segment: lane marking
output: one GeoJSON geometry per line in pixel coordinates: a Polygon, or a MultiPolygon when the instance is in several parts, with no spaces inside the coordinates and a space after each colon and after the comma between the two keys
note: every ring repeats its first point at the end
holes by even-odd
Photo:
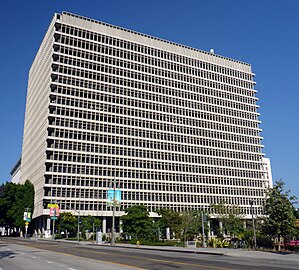
{"type": "MultiPolygon", "coordinates": [[[[108,265],[111,264],[115,265],[129,268],[133,269],[142,270],[147,270],[149,269],[142,268],[135,266],[119,263],[108,261],[103,260],[99,259],[96,259],[85,257],[75,255],[66,253],[64,252],[55,251],[46,249],[38,248],[35,246],[28,244],[25,245],[37,250],[41,250],[47,252],[51,252],[61,254],[78,258],[82,258],[86,260],[92,260],[96,262],[102,262],[108,264],[108,265]]],[[[99,254],[109,254],[111,253],[103,252],[96,252],[99,254]]],[[[21,245],[20,243],[19,245],[21,245]]],[[[2,270],[1,268],[0,270],[2,270]]]]}
{"type": "Polygon", "coordinates": [[[49,261],[45,261],[50,264],[53,262],[49,261]]]}
{"type": "MultiPolygon", "coordinates": [[[[195,266],[208,268],[212,269],[223,270],[236,270],[233,268],[226,268],[222,267],[212,266],[207,265],[190,263],[173,261],[158,259],[154,259],[137,256],[127,255],[119,255],[119,254],[116,256],[120,257],[133,258],[143,260],[160,262],[167,263],[182,265],[191,266],[195,266]]],[[[92,250],[88,250],[88,252],[99,253],[101,254],[103,252],[100,252],[92,250]]]]}
{"type": "Polygon", "coordinates": [[[235,270],[232,268],[226,268],[214,266],[211,266],[199,264],[188,263],[184,262],[170,261],[166,260],[152,259],[146,259],[145,257],[145,260],[161,262],[170,263],[180,265],[193,266],[209,268],[213,269],[224,270],[235,270]]]}
{"type": "MultiPolygon", "coordinates": [[[[109,265],[110,264],[116,265],[119,266],[133,269],[142,270],[147,270],[149,269],[141,268],[136,266],[128,265],[126,264],[113,262],[99,259],[90,258],[86,257],[82,257],[75,255],[62,252],[56,251],[51,251],[53,252],[65,255],[74,257],[79,258],[81,258],[89,260],[93,260],[93,261],[105,263],[109,265]]],[[[49,251],[48,249],[47,251],[49,251]]]]}
{"type": "MultiPolygon", "coordinates": [[[[75,270],[77,269],[71,268],[66,268],[69,270],[75,270]]],[[[0,270],[1,270],[1,269],[0,268],[0,270]]]]}
{"type": "MultiPolygon", "coordinates": [[[[126,257],[150,261],[154,261],[173,264],[191,266],[203,267],[211,269],[224,270],[236,270],[233,268],[228,268],[213,266],[205,265],[201,264],[197,264],[182,262],[170,261],[166,260],[154,259],[146,258],[137,256],[127,255],[117,255],[120,257],[126,257]]],[[[137,266],[126,265],[126,264],[119,263],[108,261],[97,259],[92,259],[84,257],[82,257],[89,260],[93,260],[121,266],[129,267],[135,269],[144,270],[148,270],[146,269],[137,267],[137,266]]],[[[75,257],[83,258],[81,257],[76,255],[70,254],[63,252],[49,250],[45,250],[50,251],[57,253],[75,257]]],[[[106,252],[89,250],[87,252],[95,253],[100,254],[112,254],[106,252]]],[[[39,250],[41,249],[34,247],[36,246],[26,245],[39,250]]]]}
{"type": "Polygon", "coordinates": [[[33,256],[32,258],[36,259],[38,257],[33,256]]]}

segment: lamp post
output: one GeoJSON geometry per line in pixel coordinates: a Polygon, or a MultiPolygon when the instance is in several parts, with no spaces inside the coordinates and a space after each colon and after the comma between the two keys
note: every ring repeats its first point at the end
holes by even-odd
{"type": "Polygon", "coordinates": [[[254,249],[257,250],[257,244],[256,237],[255,222],[253,212],[253,205],[254,201],[252,200],[250,200],[249,203],[251,207],[252,222],[253,226],[254,240],[254,249]]]}
{"type": "Polygon", "coordinates": [[[113,200],[112,204],[113,208],[112,225],[112,230],[111,245],[114,246],[115,244],[115,219],[116,203],[116,196],[115,191],[116,193],[116,181],[114,178],[113,185],[113,200]]]}
{"type": "Polygon", "coordinates": [[[201,212],[202,222],[202,247],[205,248],[206,246],[205,236],[204,227],[204,214],[205,213],[201,212]]]}
{"type": "Polygon", "coordinates": [[[77,242],[81,241],[80,240],[80,211],[78,210],[77,214],[78,212],[78,217],[77,232],[77,242]]]}

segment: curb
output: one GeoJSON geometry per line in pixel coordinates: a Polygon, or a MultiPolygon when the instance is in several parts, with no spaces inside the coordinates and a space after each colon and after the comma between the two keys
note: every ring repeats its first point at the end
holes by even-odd
{"type": "Polygon", "coordinates": [[[172,252],[181,253],[185,253],[202,254],[211,255],[224,256],[225,254],[221,252],[216,252],[197,250],[191,250],[185,249],[187,250],[179,249],[172,249],[162,248],[156,247],[158,248],[147,246],[149,247],[141,246],[138,247],[134,246],[126,246],[116,245],[114,246],[102,244],[98,244],[88,243],[86,244],[75,241],[66,241],[58,239],[56,240],[39,238],[38,241],[61,242],[60,243],[80,244],[82,246],[104,247],[113,248],[118,248],[142,250],[162,251],[172,252]]]}

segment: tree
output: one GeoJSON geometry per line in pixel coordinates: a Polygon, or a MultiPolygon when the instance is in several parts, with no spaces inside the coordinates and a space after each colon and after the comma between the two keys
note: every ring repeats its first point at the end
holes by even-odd
{"type": "Polygon", "coordinates": [[[2,195],[0,199],[0,224],[8,228],[13,228],[13,220],[9,213],[11,210],[13,206],[13,202],[15,201],[16,185],[12,183],[7,183],[4,185],[3,183],[2,188],[2,195]]]}
{"type": "Polygon", "coordinates": [[[101,220],[90,215],[86,216],[88,217],[82,217],[81,220],[81,231],[82,229],[84,233],[87,229],[89,231],[93,231],[93,227],[96,231],[96,229],[101,227],[101,220]]]}
{"type": "Polygon", "coordinates": [[[180,213],[170,209],[163,208],[163,209],[158,210],[157,212],[161,217],[157,222],[157,224],[162,234],[162,236],[166,238],[166,228],[169,228],[170,230],[170,235],[174,234],[176,236],[180,236],[181,232],[181,225],[182,221],[180,213]]]}
{"type": "Polygon", "coordinates": [[[195,235],[198,235],[200,231],[201,227],[201,217],[200,212],[192,211],[186,211],[182,213],[181,214],[181,233],[182,237],[185,241],[188,240],[193,240],[195,235]]]}
{"type": "Polygon", "coordinates": [[[32,214],[34,207],[34,187],[28,179],[25,184],[21,184],[7,183],[1,187],[1,192],[2,196],[0,198],[0,224],[6,227],[11,228],[21,228],[21,229],[25,227],[25,223],[23,219],[23,214],[25,209],[29,208],[32,214]]]}
{"type": "Polygon", "coordinates": [[[293,204],[295,203],[296,197],[289,195],[290,191],[285,191],[285,184],[282,180],[278,180],[275,184],[268,192],[266,202],[264,208],[264,213],[266,216],[263,227],[263,232],[268,235],[273,237],[277,237],[278,241],[278,247],[279,251],[282,247],[280,246],[282,238],[284,239],[289,236],[293,236],[295,233],[295,213],[293,204]]]}
{"type": "MultiPolygon", "coordinates": [[[[240,234],[242,234],[244,230],[244,223],[243,219],[242,214],[239,208],[235,206],[230,206],[223,203],[219,204],[210,206],[214,209],[215,214],[219,217],[217,218],[221,223],[222,221],[222,230],[226,232],[230,235],[230,238],[237,237],[239,238],[240,234]]],[[[223,232],[218,232],[221,233],[223,232]]]]}
{"type": "Polygon", "coordinates": [[[156,232],[155,232],[153,223],[153,219],[149,217],[149,214],[146,207],[142,205],[136,205],[126,209],[125,210],[126,215],[125,215],[121,217],[123,232],[123,234],[131,237],[134,239],[139,239],[154,240],[156,236],[156,232]]]}
{"type": "Polygon", "coordinates": [[[61,214],[60,212],[59,218],[57,222],[57,227],[59,231],[64,232],[65,232],[66,236],[67,238],[68,236],[68,234],[75,235],[76,235],[77,231],[77,224],[78,220],[77,219],[72,213],[68,212],[62,212],[61,214]]]}

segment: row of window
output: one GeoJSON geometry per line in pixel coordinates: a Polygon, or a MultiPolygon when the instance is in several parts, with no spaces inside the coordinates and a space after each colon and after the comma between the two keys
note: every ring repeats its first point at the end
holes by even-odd
{"type": "MultiPolygon", "coordinates": [[[[69,106],[56,106],[50,107],[50,114],[55,117],[72,118],[78,119],[79,121],[86,120],[97,121],[103,124],[115,126],[115,125],[119,125],[130,126],[135,128],[146,129],[154,129],[154,127],[159,127],[158,131],[159,130],[170,132],[179,132],[181,133],[192,134],[191,128],[195,130],[195,134],[200,132],[196,130],[209,129],[233,133],[254,136],[259,137],[259,130],[242,126],[232,125],[219,122],[213,121],[206,119],[192,119],[178,116],[177,120],[180,125],[178,126],[170,125],[166,122],[156,122],[146,119],[140,119],[134,116],[127,116],[104,114],[99,112],[97,113],[85,110],[75,109],[69,106]]],[[[130,110],[127,110],[127,114],[129,114],[130,110]]],[[[162,115],[160,115],[162,121],[162,115]]]]}
{"type": "Polygon", "coordinates": [[[180,63],[186,65],[209,70],[220,73],[248,80],[252,80],[252,74],[232,69],[211,63],[176,54],[147,46],[113,37],[90,31],[77,28],[72,26],[67,25],[57,25],[56,29],[59,33],[63,33],[68,34],[64,36],[74,36],[78,39],[79,38],[86,41],[93,41],[94,46],[95,45],[100,43],[110,45],[110,47],[117,47],[142,54],[151,56],[155,57],[176,63],[180,63]]]}
{"type": "MultiPolygon", "coordinates": [[[[112,73],[102,73],[92,72],[87,70],[74,68],[75,67],[61,66],[53,67],[53,71],[59,73],[62,75],[68,74],[66,75],[74,77],[79,77],[84,79],[98,81],[108,83],[110,83],[114,85],[118,85],[122,87],[132,87],[137,82],[141,82],[146,85],[147,84],[152,88],[158,86],[165,87],[178,88],[178,82],[170,80],[163,78],[157,78],[149,76],[147,77],[140,76],[139,73],[127,72],[128,77],[121,77],[112,73]]],[[[198,85],[210,88],[214,88],[213,86],[213,82],[204,80],[200,78],[193,84],[198,85]]],[[[239,106],[239,104],[231,103],[232,106],[239,106]]],[[[222,103],[228,102],[223,100],[222,103]]],[[[218,102],[222,102],[219,99],[218,102]]],[[[183,81],[186,83],[188,81],[183,81]]],[[[159,100],[161,99],[159,96],[159,100]]],[[[223,106],[225,105],[219,104],[223,106]]]]}
{"type": "Polygon", "coordinates": [[[67,61],[62,58],[67,57],[71,59],[75,59],[79,58],[89,62],[86,63],[92,63],[97,69],[88,69],[75,66],[71,66],[77,70],[72,72],[73,75],[84,73],[86,78],[97,79],[99,72],[106,74],[113,74],[118,77],[122,77],[125,79],[137,80],[144,81],[145,84],[155,84],[163,86],[170,86],[177,89],[182,89],[183,91],[194,90],[199,86],[213,88],[221,92],[225,95],[229,94],[235,96],[236,101],[242,97],[248,97],[244,99],[250,103],[256,100],[254,93],[255,91],[233,85],[215,80],[218,78],[190,77],[180,75],[166,76],[162,77],[141,72],[143,68],[137,63],[124,61],[122,62],[118,59],[106,56],[107,63],[101,63],[101,65],[95,65],[101,60],[101,56],[82,51],[78,51],[73,48],[65,48],[61,47],[53,56],[54,63],[52,68],[56,69],[59,66],[69,67],[70,65],[64,63],[67,61]],[[114,64],[120,64],[118,65],[112,65],[114,64]]]}
{"type": "MultiPolygon", "coordinates": [[[[110,62],[106,57],[111,57],[121,59],[126,61],[119,61],[120,65],[119,66],[125,68],[120,70],[123,71],[123,76],[127,76],[124,74],[131,69],[130,62],[134,62],[138,64],[138,71],[140,75],[159,76],[166,78],[179,80],[191,83],[197,83],[197,78],[201,78],[215,80],[219,82],[253,90],[253,82],[243,80],[233,77],[226,76],[223,74],[215,73],[208,70],[204,70],[192,68],[174,63],[164,61],[161,59],[156,59],[148,56],[117,49],[104,45],[96,46],[90,45],[95,48],[86,48],[87,43],[80,43],[80,41],[62,37],[58,42],[65,47],[70,46],[79,50],[83,49],[82,52],[86,50],[94,53],[98,52],[97,63],[86,62],[83,60],[64,61],[69,58],[62,58],[60,62],[85,69],[101,71],[104,63],[110,62]],[[156,72],[149,72],[154,70],[156,72]]],[[[80,53],[76,56],[81,57],[80,53]]]]}
{"type": "MultiPolygon", "coordinates": [[[[171,203],[172,202],[181,202],[194,203],[200,200],[200,203],[205,203],[205,197],[210,194],[200,194],[196,191],[191,193],[189,192],[184,192],[180,191],[180,194],[174,193],[166,193],[156,192],[155,188],[153,190],[134,192],[136,191],[127,191],[126,189],[122,189],[122,201],[151,201],[153,202],[158,201],[162,202],[166,201],[171,203]]],[[[53,187],[51,188],[45,188],[45,192],[44,196],[58,197],[69,198],[80,198],[81,200],[88,199],[103,200],[107,200],[107,190],[96,190],[92,189],[78,190],[70,188],[53,187]]],[[[226,198],[225,197],[232,194],[237,193],[237,194],[233,196],[249,196],[260,197],[264,196],[263,192],[259,190],[252,190],[249,192],[245,192],[241,190],[223,189],[218,193],[211,189],[211,194],[213,193],[216,199],[219,195],[222,199],[222,203],[226,198]]],[[[244,203],[248,205],[249,203],[249,198],[244,198],[244,203]]]]}
{"type": "MultiPolygon", "coordinates": [[[[189,94],[195,95],[199,93],[207,94],[210,90],[212,96],[214,96],[239,102],[242,104],[255,104],[257,98],[246,95],[249,93],[236,94],[235,86],[225,84],[221,84],[216,81],[212,81],[213,86],[208,89],[202,85],[188,84],[183,81],[174,80],[175,86],[170,88],[168,88],[163,85],[154,85],[138,81],[140,84],[139,88],[143,90],[150,90],[159,93],[178,97],[182,98],[186,94],[191,95],[189,94]]],[[[118,59],[111,58],[111,64],[102,64],[99,69],[104,73],[110,73],[119,76],[120,74],[129,71],[127,69],[120,68],[117,64],[118,59]]],[[[66,62],[60,58],[64,57],[72,58],[77,59],[74,57],[67,56],[60,54],[54,54],[53,59],[54,57],[55,64],[52,68],[57,69],[59,62],[66,62]]],[[[130,66],[130,72],[136,74],[132,77],[139,79],[138,65],[133,63],[127,63],[128,66],[130,66]]],[[[89,81],[89,88],[94,89],[98,89],[96,86],[92,86],[91,81],[89,81]]],[[[186,98],[190,98],[187,95],[186,98]]],[[[205,85],[206,83],[202,83],[205,85]]]]}
{"type": "Polygon", "coordinates": [[[171,164],[175,164],[177,162],[189,164],[197,166],[202,165],[220,166],[237,168],[240,169],[245,169],[260,170],[262,165],[258,163],[249,162],[245,161],[224,159],[212,157],[188,155],[182,155],[179,153],[174,154],[165,152],[147,152],[143,150],[136,150],[136,158],[120,157],[113,158],[106,155],[100,155],[85,154],[73,152],[69,152],[55,151],[47,150],[47,159],[55,161],[64,161],[82,163],[87,163],[105,165],[110,165],[114,164],[118,166],[125,167],[129,167],[142,168],[144,167],[143,163],[148,161],[149,158],[153,164],[154,163],[159,162],[158,168],[165,166],[171,166],[171,164]],[[149,156],[142,156],[142,154],[146,154],[149,156]]]}
{"type": "MultiPolygon", "coordinates": [[[[202,145],[201,140],[209,139],[209,142],[205,144],[214,147],[219,147],[227,141],[232,141],[236,143],[257,145],[260,146],[260,139],[256,137],[242,136],[238,134],[234,134],[202,129],[190,128],[170,121],[168,130],[170,131],[159,130],[158,125],[154,122],[152,128],[141,129],[137,127],[131,127],[119,125],[103,123],[99,123],[95,121],[90,121],[83,119],[78,120],[71,117],[61,117],[52,115],[49,119],[49,125],[54,128],[67,128],[83,130],[91,134],[91,136],[97,135],[101,136],[102,131],[106,133],[107,141],[111,141],[112,137],[111,133],[116,134],[113,136],[121,136],[121,135],[133,137],[137,137],[143,139],[165,140],[182,143],[202,145]]],[[[167,121],[166,117],[163,121],[167,121]]]]}
{"type": "MultiPolygon", "coordinates": [[[[126,209],[139,203],[147,207],[150,212],[154,212],[160,209],[164,208],[171,209],[178,212],[182,212],[188,210],[204,210],[211,214],[215,213],[216,211],[211,205],[223,203],[223,196],[203,196],[199,197],[193,196],[186,196],[182,198],[178,197],[174,197],[173,203],[171,202],[165,197],[154,194],[149,198],[154,198],[154,200],[149,200],[145,199],[137,201],[133,199],[130,201],[123,201],[120,206],[117,210],[123,211],[126,209]]],[[[95,200],[91,202],[82,200],[71,200],[65,197],[60,197],[56,196],[58,197],[53,197],[59,205],[61,210],[68,211],[71,209],[78,211],[112,211],[112,207],[108,205],[105,200],[95,200]]],[[[250,207],[246,207],[249,201],[247,198],[237,197],[232,197],[230,198],[226,198],[226,203],[233,205],[238,205],[242,213],[249,215],[251,211],[250,207]]],[[[262,207],[257,207],[252,210],[255,215],[262,215],[262,207]]],[[[264,200],[256,197],[255,202],[259,205],[264,205],[264,200]]],[[[51,203],[51,197],[46,197],[46,202],[51,203]]]]}
{"type": "Polygon", "coordinates": [[[202,156],[229,159],[234,159],[252,161],[260,162],[262,157],[262,153],[250,153],[242,151],[239,152],[235,150],[213,148],[209,147],[202,147],[188,146],[180,145],[180,147],[176,146],[171,143],[155,144],[148,142],[145,147],[137,147],[118,145],[118,146],[114,144],[115,140],[115,136],[105,136],[108,142],[100,144],[92,143],[70,139],[54,137],[54,133],[49,135],[49,140],[48,147],[53,149],[53,148],[70,151],[83,151],[95,153],[100,153],[108,156],[109,155],[113,156],[118,155],[129,157],[141,157],[145,156],[148,157],[157,155],[158,152],[162,152],[169,153],[173,155],[177,155],[185,156],[185,160],[191,158],[191,159],[199,155],[202,156]],[[179,148],[181,152],[178,152],[179,148]]]}
{"type": "MultiPolygon", "coordinates": [[[[171,184],[163,185],[156,183],[139,184],[140,188],[136,187],[137,191],[132,188],[131,181],[125,181],[121,189],[122,193],[122,199],[127,201],[126,194],[133,194],[130,196],[138,196],[138,194],[142,194],[145,196],[153,192],[158,193],[161,195],[168,195],[169,197],[173,196],[178,193],[182,195],[188,194],[196,196],[209,195],[213,194],[218,195],[248,196],[253,197],[264,197],[264,190],[260,189],[255,189],[227,187],[222,187],[218,188],[210,186],[181,185],[171,184]]],[[[66,197],[86,199],[107,199],[107,189],[96,189],[92,187],[86,188],[77,188],[68,186],[64,187],[52,185],[46,185],[44,189],[44,196],[53,196],[66,197]]]]}
{"type": "MultiPolygon", "coordinates": [[[[173,173],[159,172],[159,179],[149,179],[151,178],[156,178],[149,175],[154,175],[154,172],[144,172],[142,179],[135,180],[129,179],[116,179],[119,187],[124,188],[141,190],[150,189],[148,185],[163,186],[166,188],[159,190],[169,191],[169,186],[177,186],[172,188],[175,190],[190,190],[199,186],[206,187],[210,186],[210,187],[215,189],[227,186],[231,188],[243,188],[243,187],[249,191],[253,188],[263,189],[268,187],[265,180],[242,179],[238,178],[227,177],[211,175],[190,175],[185,174],[183,180],[181,179],[182,175],[176,175],[176,178],[173,173]],[[177,179],[181,181],[174,181],[177,179]]],[[[85,187],[95,189],[107,189],[111,184],[111,179],[100,177],[96,177],[71,174],[72,175],[60,174],[53,174],[51,173],[46,175],[45,183],[46,185],[69,186],[80,189],[85,187]]]]}
{"type": "Polygon", "coordinates": [[[194,117],[198,118],[203,111],[210,113],[212,115],[223,115],[230,119],[230,115],[236,118],[244,118],[242,119],[257,121],[257,113],[232,108],[228,105],[233,105],[231,101],[216,99],[210,97],[206,95],[194,96],[194,100],[182,99],[178,99],[171,96],[161,95],[148,91],[149,92],[138,91],[126,88],[118,89],[118,93],[114,94],[115,90],[110,89],[109,84],[99,90],[101,91],[93,92],[89,90],[78,89],[62,86],[53,86],[51,100],[62,104],[89,109],[94,109],[96,110],[102,108],[101,104],[107,101],[109,105],[113,104],[117,109],[119,105],[132,106],[145,113],[149,113],[153,108],[160,107],[168,106],[168,111],[173,114],[177,114],[188,117],[194,117]],[[196,96],[199,100],[195,100],[196,96]]]}
{"type": "MultiPolygon", "coordinates": [[[[259,153],[261,147],[258,145],[254,145],[238,143],[228,141],[212,140],[210,138],[190,137],[183,137],[169,133],[155,133],[160,136],[157,138],[149,138],[146,133],[141,134],[137,137],[132,137],[122,136],[121,131],[118,135],[110,136],[105,134],[93,133],[79,130],[59,128],[57,125],[53,131],[51,128],[49,135],[53,137],[86,141],[92,143],[104,143],[113,144],[117,146],[130,146],[142,148],[149,148],[165,150],[171,148],[172,151],[201,154],[201,148],[212,147],[223,149],[242,151],[248,152],[259,153]]],[[[153,137],[152,133],[149,137],[153,137]]]]}
{"type": "Polygon", "coordinates": [[[48,162],[46,167],[48,172],[57,173],[64,173],[89,175],[93,175],[105,177],[122,177],[131,179],[143,179],[145,174],[151,171],[155,172],[152,176],[157,180],[160,172],[171,172],[179,174],[180,172],[186,174],[203,174],[224,176],[248,178],[253,179],[262,179],[263,171],[244,170],[215,166],[215,167],[204,165],[206,166],[200,165],[195,166],[188,164],[163,164],[163,163],[147,161],[142,163],[142,168],[129,168],[121,166],[119,168],[115,167],[118,165],[113,164],[113,159],[112,164],[100,165],[95,165],[93,164],[87,165],[80,163],[57,161],[52,163],[48,162]]]}
{"type": "MultiPolygon", "coordinates": [[[[232,117],[226,114],[227,109],[218,108],[212,113],[205,110],[207,106],[204,104],[201,105],[201,110],[195,111],[189,111],[188,116],[181,115],[178,113],[179,109],[168,105],[167,103],[163,104],[154,103],[150,104],[139,100],[125,97],[119,98],[112,98],[107,94],[103,94],[100,99],[106,104],[111,104],[106,106],[103,105],[103,112],[92,107],[88,110],[79,105],[81,103],[77,100],[73,100],[70,96],[70,98],[51,96],[51,101],[54,106],[63,105],[64,108],[81,113],[91,115],[90,117],[86,117],[87,119],[98,120],[100,119],[99,115],[108,114],[110,115],[109,108],[112,114],[116,114],[115,117],[123,117],[127,116],[140,117],[148,119],[143,116],[150,115],[155,116],[155,120],[161,121],[166,115],[167,119],[167,123],[171,121],[183,124],[185,121],[188,126],[188,121],[215,121],[226,124],[235,125],[252,128],[258,128],[258,121],[253,121],[249,119],[243,118],[232,117]],[[151,107],[154,111],[150,113],[151,107]],[[172,113],[167,117],[167,113],[172,113]],[[113,101],[120,102],[115,104],[113,101]],[[216,112],[218,111],[222,114],[216,112]],[[78,105],[80,106],[73,106],[78,105]]],[[[186,108],[184,112],[188,112],[186,108]]],[[[182,112],[185,109],[181,109],[182,112]]]]}

